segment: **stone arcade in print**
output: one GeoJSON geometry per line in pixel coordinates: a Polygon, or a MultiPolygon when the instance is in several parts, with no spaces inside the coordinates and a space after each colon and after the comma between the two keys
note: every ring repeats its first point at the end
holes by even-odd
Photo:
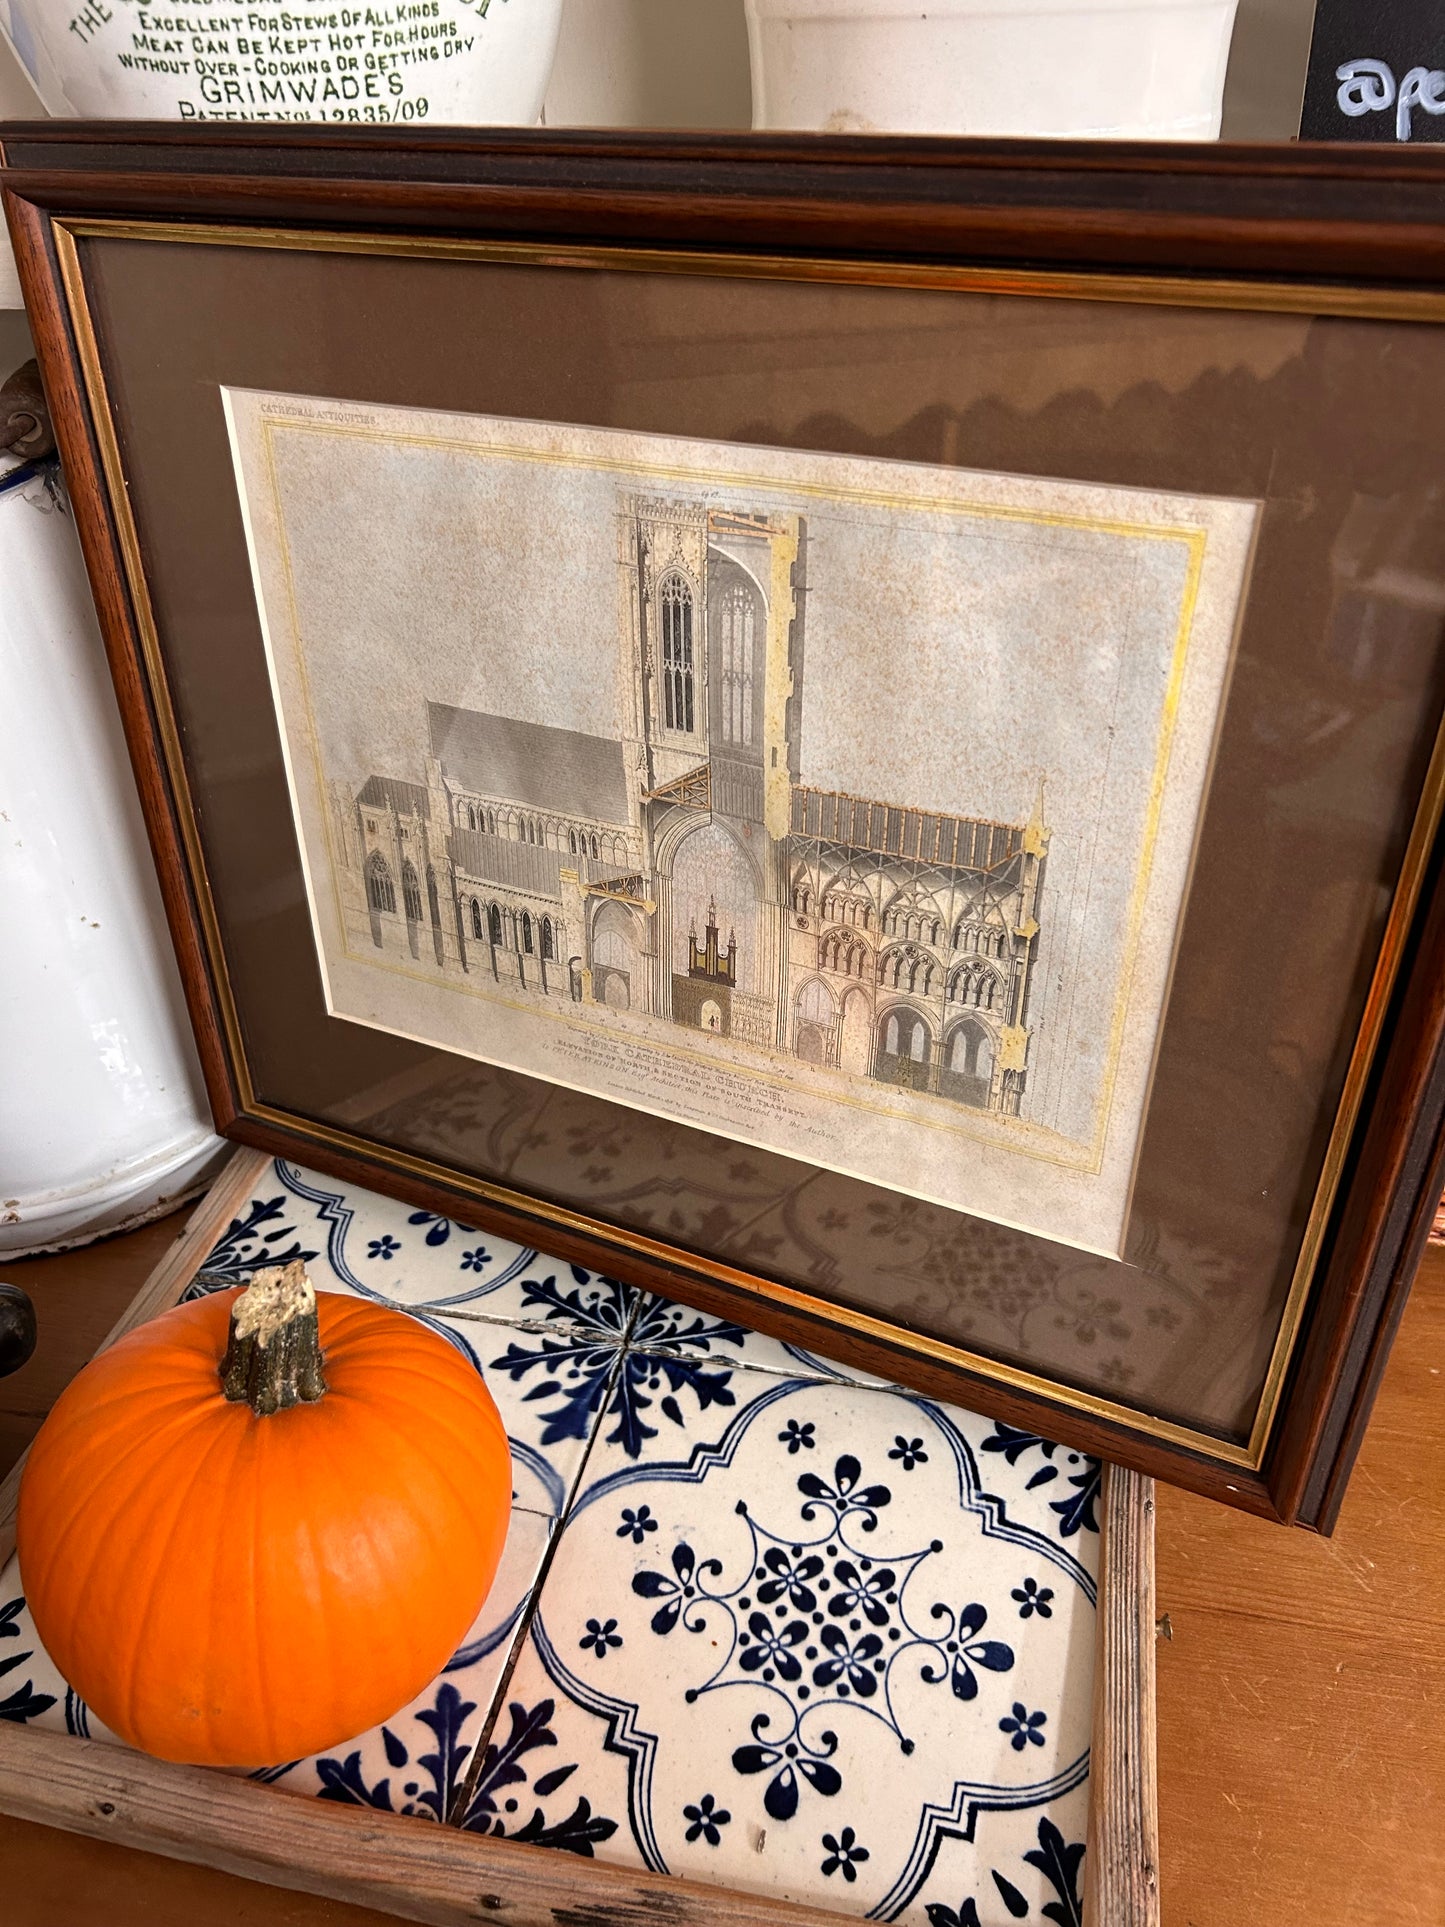
{"type": "Polygon", "coordinates": [[[616,1008],[1003,1115],[1019,1115],[1030,1055],[1030,1001],[1048,837],[1040,795],[1007,824],[910,807],[905,757],[895,795],[870,799],[807,786],[798,779],[806,706],[807,523],[805,517],[620,492],[617,519],[621,735],[615,739],[428,702],[426,770],[332,785],[332,804],[349,949],[372,946],[420,971],[489,982],[511,997],[616,1008]]]}

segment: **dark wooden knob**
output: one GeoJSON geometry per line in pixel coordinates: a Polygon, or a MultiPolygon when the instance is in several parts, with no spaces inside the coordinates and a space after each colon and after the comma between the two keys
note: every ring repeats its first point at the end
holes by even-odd
{"type": "Polygon", "coordinates": [[[24,460],[37,461],[53,453],[56,445],[37,363],[32,358],[0,385],[0,450],[11,450],[24,460]]]}
{"type": "Polygon", "coordinates": [[[36,1319],[32,1301],[24,1290],[15,1285],[0,1283],[0,1378],[20,1369],[32,1357],[37,1341],[36,1319]]]}

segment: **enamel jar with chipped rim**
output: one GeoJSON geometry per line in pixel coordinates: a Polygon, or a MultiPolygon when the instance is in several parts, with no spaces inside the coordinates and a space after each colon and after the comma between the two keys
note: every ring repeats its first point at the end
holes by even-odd
{"type": "Polygon", "coordinates": [[[52,470],[34,471],[0,455],[0,897],[6,908],[0,919],[0,1255],[78,1243],[163,1211],[195,1190],[218,1154],[107,668],[69,510],[52,470]]]}

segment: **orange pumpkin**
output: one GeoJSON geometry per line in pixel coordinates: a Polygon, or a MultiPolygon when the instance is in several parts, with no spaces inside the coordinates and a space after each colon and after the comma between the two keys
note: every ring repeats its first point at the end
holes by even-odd
{"type": "Polygon", "coordinates": [[[98,1356],[61,1395],[31,1448],[19,1496],[18,1545],[22,1581],[40,1637],[61,1672],[105,1724],[132,1746],[173,1761],[256,1768],[334,1747],[396,1713],[444,1667],[477,1615],[498,1568],[510,1514],[511,1466],[504,1425],[478,1374],[443,1338],[400,1312],[336,1294],[314,1294],[298,1264],[161,1315],[98,1356]]]}

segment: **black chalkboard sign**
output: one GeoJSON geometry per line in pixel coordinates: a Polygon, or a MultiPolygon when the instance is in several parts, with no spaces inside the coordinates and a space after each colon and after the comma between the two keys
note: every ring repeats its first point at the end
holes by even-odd
{"type": "Polygon", "coordinates": [[[1445,141],[1445,4],[1420,5],[1417,0],[1318,0],[1300,130],[1302,139],[1400,142],[1445,141]]]}

